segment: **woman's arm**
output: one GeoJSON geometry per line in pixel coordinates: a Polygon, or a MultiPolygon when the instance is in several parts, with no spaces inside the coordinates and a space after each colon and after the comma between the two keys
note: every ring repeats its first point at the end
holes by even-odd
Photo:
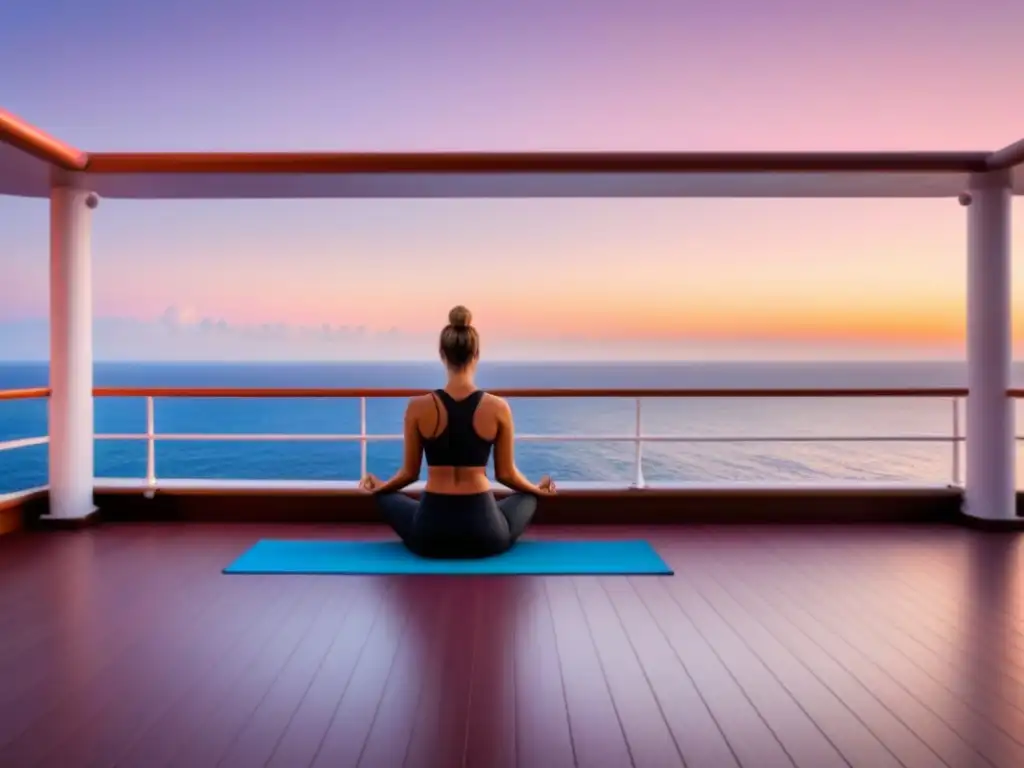
{"type": "Polygon", "coordinates": [[[495,447],[494,461],[496,478],[502,484],[514,491],[539,495],[548,495],[550,491],[532,483],[519,471],[515,464],[514,455],[514,423],[511,409],[507,402],[499,399],[498,410],[498,417],[499,427],[495,447]]]}
{"type": "Polygon", "coordinates": [[[404,419],[404,447],[403,464],[396,474],[386,482],[379,486],[372,489],[373,493],[389,493],[399,491],[417,480],[420,474],[422,455],[422,444],[416,412],[417,408],[417,399],[412,399],[408,404],[404,419]]]}

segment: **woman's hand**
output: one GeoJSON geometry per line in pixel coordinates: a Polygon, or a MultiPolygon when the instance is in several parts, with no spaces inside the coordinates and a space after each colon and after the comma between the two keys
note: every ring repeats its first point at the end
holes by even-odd
{"type": "Polygon", "coordinates": [[[556,486],[554,481],[548,474],[542,477],[537,486],[543,495],[556,495],[556,486]]]}
{"type": "Polygon", "coordinates": [[[384,484],[375,476],[371,474],[366,474],[361,480],[359,484],[359,489],[368,493],[373,493],[384,484]]]}

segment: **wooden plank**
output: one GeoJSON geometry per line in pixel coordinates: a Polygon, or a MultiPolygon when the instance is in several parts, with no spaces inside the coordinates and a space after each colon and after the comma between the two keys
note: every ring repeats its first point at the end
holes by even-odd
{"type": "Polygon", "coordinates": [[[635,653],[688,768],[737,768],[739,763],[720,724],[701,695],[689,671],[648,609],[637,597],[629,583],[622,579],[611,577],[602,579],[602,586],[626,636],[635,653]]]}
{"type": "Polygon", "coordinates": [[[516,753],[519,766],[547,765],[551,768],[565,768],[577,765],[573,732],[567,705],[567,692],[549,609],[543,589],[543,580],[535,577],[523,579],[523,600],[516,618],[514,630],[515,653],[514,658],[516,715],[516,753]]]}
{"type": "Polygon", "coordinates": [[[370,644],[394,630],[394,617],[386,603],[389,585],[383,585],[373,579],[359,594],[357,601],[343,623],[335,641],[302,699],[297,709],[278,735],[277,742],[266,764],[277,768],[292,768],[311,765],[340,705],[370,644]]]}
{"type": "MultiPolygon", "coordinates": [[[[573,602],[566,593],[566,614],[587,630],[601,669],[601,675],[610,693],[632,762],[636,767],[665,768],[685,765],[682,753],[670,729],[649,678],[644,671],[634,647],[630,642],[598,578],[574,578],[571,583],[580,608],[573,610],[573,602]]],[[[550,595],[563,590],[564,582],[549,583],[550,595]]]]}
{"type": "Polygon", "coordinates": [[[225,767],[234,766],[241,768],[257,765],[262,766],[270,759],[281,735],[290,722],[339,636],[356,603],[359,593],[367,588],[368,577],[355,577],[341,582],[326,578],[321,585],[328,593],[327,603],[318,614],[295,651],[285,663],[274,681],[221,758],[218,764],[225,767]]]}
{"type": "Polygon", "coordinates": [[[466,724],[464,768],[516,768],[516,732],[517,731],[515,675],[516,629],[523,603],[524,580],[516,577],[496,577],[484,581],[477,593],[477,617],[473,651],[473,671],[466,724]]]}
{"type": "MultiPolygon", "coordinates": [[[[435,625],[432,632],[432,641],[418,662],[425,667],[420,674],[423,684],[417,698],[416,716],[402,765],[408,768],[444,768],[464,765],[469,702],[474,664],[474,644],[478,612],[474,604],[474,583],[482,589],[479,578],[469,580],[453,577],[443,579],[447,595],[445,612],[439,627],[435,625]]],[[[364,765],[379,765],[398,764],[365,759],[364,765]]]]}
{"type": "Polygon", "coordinates": [[[397,597],[386,604],[382,620],[375,625],[367,643],[360,654],[357,665],[345,691],[334,712],[328,728],[320,740],[311,764],[323,768],[356,764],[365,744],[394,668],[402,643],[410,641],[406,636],[423,617],[439,610],[442,596],[424,583],[424,593],[431,596],[422,600],[408,601],[399,586],[402,579],[398,577],[394,593],[397,597]]]}
{"type": "Polygon", "coordinates": [[[674,602],[669,591],[657,581],[629,580],[637,599],[645,606],[666,638],[728,740],[741,765],[756,765],[760,768],[772,768],[795,765],[794,759],[767,721],[764,714],[753,703],[708,642],[674,602]]]}
{"type": "Polygon", "coordinates": [[[410,625],[403,639],[365,741],[357,757],[361,765],[402,765],[409,753],[427,680],[438,675],[439,662],[437,656],[456,616],[456,604],[447,590],[434,579],[424,582],[401,578],[396,584],[394,594],[401,595],[401,603],[409,607],[410,625]]]}

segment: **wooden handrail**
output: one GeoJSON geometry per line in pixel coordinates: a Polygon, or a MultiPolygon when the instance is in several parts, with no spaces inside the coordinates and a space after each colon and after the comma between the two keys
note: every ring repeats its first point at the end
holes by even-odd
{"type": "Polygon", "coordinates": [[[1024,164],[1024,138],[1016,142],[989,154],[986,163],[990,170],[1010,170],[1020,165],[1024,164]]]}
{"type": "MultiPolygon", "coordinates": [[[[858,397],[938,397],[949,398],[966,396],[968,390],[961,388],[849,388],[840,389],[784,388],[766,389],[742,388],[500,388],[487,391],[497,395],[510,398],[744,398],[795,398],[800,397],[821,398],[858,397]]],[[[200,397],[223,398],[401,398],[425,394],[427,390],[418,388],[126,388],[102,387],[93,391],[97,397],[200,397]]]]}
{"type": "MultiPolygon", "coordinates": [[[[919,387],[915,388],[630,388],[505,388],[487,390],[493,394],[510,398],[728,398],[791,398],[920,397],[946,398],[967,397],[968,389],[958,387],[919,387]]],[[[405,398],[423,394],[428,390],[417,388],[227,388],[145,387],[98,387],[93,390],[96,397],[316,398],[405,398]]],[[[50,397],[50,388],[0,389],[0,401],[50,397]]],[[[1017,399],[1024,398],[1024,388],[1012,388],[1006,391],[1009,397],[1017,399]]]]}
{"type": "Polygon", "coordinates": [[[736,173],[808,173],[875,172],[964,173],[986,171],[990,151],[916,152],[601,152],[382,152],[360,153],[328,152],[89,152],[87,169],[90,174],[404,174],[539,174],[736,173]]]}
{"type": "Polygon", "coordinates": [[[50,393],[50,388],[26,388],[24,389],[0,390],[0,401],[7,400],[33,399],[38,398],[49,397],[50,393]]]}
{"type": "Polygon", "coordinates": [[[41,160],[66,170],[77,171],[83,170],[89,161],[87,154],[33,126],[4,109],[0,109],[0,141],[15,147],[41,160]]]}

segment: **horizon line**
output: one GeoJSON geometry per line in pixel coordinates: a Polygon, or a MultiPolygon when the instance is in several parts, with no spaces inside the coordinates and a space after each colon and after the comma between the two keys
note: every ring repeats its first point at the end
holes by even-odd
{"type": "MultiPolygon", "coordinates": [[[[703,358],[651,359],[571,359],[567,360],[537,359],[491,359],[486,364],[500,364],[531,365],[540,364],[583,365],[610,364],[635,366],[697,363],[702,364],[762,364],[766,365],[837,364],[885,364],[890,365],[940,363],[967,363],[966,357],[943,357],[907,360],[873,359],[823,359],[781,358],[776,360],[759,358],[725,358],[721,359],[703,358]]],[[[246,365],[259,364],[280,366],[287,365],[383,365],[409,364],[440,365],[439,361],[416,358],[400,358],[384,360],[364,359],[339,360],[335,359],[285,360],[250,359],[222,360],[187,359],[163,360],[156,359],[96,358],[92,363],[118,364],[209,365],[246,365]]],[[[49,358],[27,359],[0,359],[0,364],[50,364],[49,358]]],[[[1024,363],[1023,356],[1012,363],[1024,363]]]]}

